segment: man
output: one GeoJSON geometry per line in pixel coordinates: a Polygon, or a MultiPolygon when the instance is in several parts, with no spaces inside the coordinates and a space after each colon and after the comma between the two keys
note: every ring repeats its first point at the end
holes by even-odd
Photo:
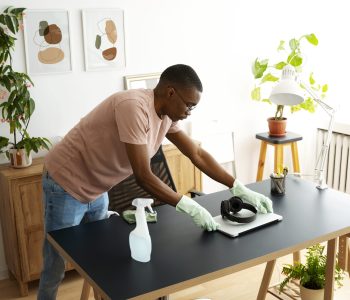
{"type": "MultiPolygon", "coordinates": [[[[246,188],[229,174],[204,150],[199,147],[179,128],[177,121],[187,118],[199,102],[203,88],[199,77],[191,67],[186,65],[175,65],[168,68],[162,73],[158,84],[154,90],[143,89],[123,91],[112,95],[101,103],[78,123],[48,154],[45,159],[45,170],[43,176],[43,183],[45,211],[45,232],[79,224],[82,220],[91,221],[102,219],[107,216],[108,200],[107,191],[112,187],[133,173],[139,184],[157,199],[176,207],[177,211],[189,214],[195,224],[208,231],[216,230],[218,225],[207,210],[190,198],[174,191],[153,174],[150,167],[150,159],[156,152],[165,136],[175,144],[183,154],[190,158],[194,165],[213,179],[227,186],[233,194],[254,205],[260,213],[272,212],[272,204],[271,200],[246,188]]],[[[44,246],[44,267],[41,275],[38,296],[39,300],[55,299],[58,287],[64,275],[64,261],[45,239],[44,246]]]]}

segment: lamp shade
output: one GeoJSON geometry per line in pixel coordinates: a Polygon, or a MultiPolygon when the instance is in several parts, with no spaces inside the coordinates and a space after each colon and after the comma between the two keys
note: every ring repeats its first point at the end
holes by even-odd
{"type": "Polygon", "coordinates": [[[296,81],[295,71],[293,67],[287,64],[283,69],[282,76],[280,81],[273,89],[270,96],[270,101],[275,104],[280,105],[296,105],[302,103],[304,100],[304,94],[298,83],[296,81]]]}

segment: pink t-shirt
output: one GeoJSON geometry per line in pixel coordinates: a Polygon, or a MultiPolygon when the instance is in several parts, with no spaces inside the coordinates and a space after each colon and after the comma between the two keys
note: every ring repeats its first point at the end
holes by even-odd
{"type": "Polygon", "coordinates": [[[161,120],[155,112],[153,90],[138,89],[119,92],[112,95],[101,103],[87,115],[72,129],[68,133],[61,142],[56,145],[48,154],[45,159],[45,166],[52,178],[63,188],[75,198],[85,203],[93,200],[133,173],[126,151],[124,143],[137,144],[147,144],[150,159],[155,154],[167,133],[173,133],[180,130],[179,126],[165,115],[161,120]]]}

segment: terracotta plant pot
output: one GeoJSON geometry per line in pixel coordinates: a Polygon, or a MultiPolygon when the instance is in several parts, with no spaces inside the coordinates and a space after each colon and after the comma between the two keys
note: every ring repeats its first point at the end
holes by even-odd
{"type": "Polygon", "coordinates": [[[323,300],[324,298],[324,289],[320,289],[316,290],[306,288],[302,286],[300,286],[300,295],[302,300],[323,300]]]}
{"type": "Polygon", "coordinates": [[[286,132],[287,117],[280,120],[277,120],[273,117],[267,119],[269,128],[269,135],[273,137],[281,137],[285,136],[286,132]]]}
{"type": "Polygon", "coordinates": [[[25,150],[26,149],[11,149],[9,150],[10,158],[10,162],[12,167],[17,168],[24,168],[30,166],[32,163],[32,157],[30,153],[29,156],[28,156],[25,150]]]}

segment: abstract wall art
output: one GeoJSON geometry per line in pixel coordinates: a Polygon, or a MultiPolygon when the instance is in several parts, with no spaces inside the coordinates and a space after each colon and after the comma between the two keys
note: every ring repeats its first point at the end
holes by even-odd
{"type": "Polygon", "coordinates": [[[126,66],[125,52],[124,29],[124,15],[123,10],[112,8],[114,9],[105,9],[86,9],[82,11],[82,15],[84,39],[85,67],[86,71],[112,69],[122,69],[126,66]]]}
{"type": "Polygon", "coordinates": [[[69,13],[65,10],[26,10],[23,18],[24,26],[24,32],[25,48],[27,72],[33,75],[39,74],[60,73],[72,71],[70,34],[69,25],[69,13]]]}

